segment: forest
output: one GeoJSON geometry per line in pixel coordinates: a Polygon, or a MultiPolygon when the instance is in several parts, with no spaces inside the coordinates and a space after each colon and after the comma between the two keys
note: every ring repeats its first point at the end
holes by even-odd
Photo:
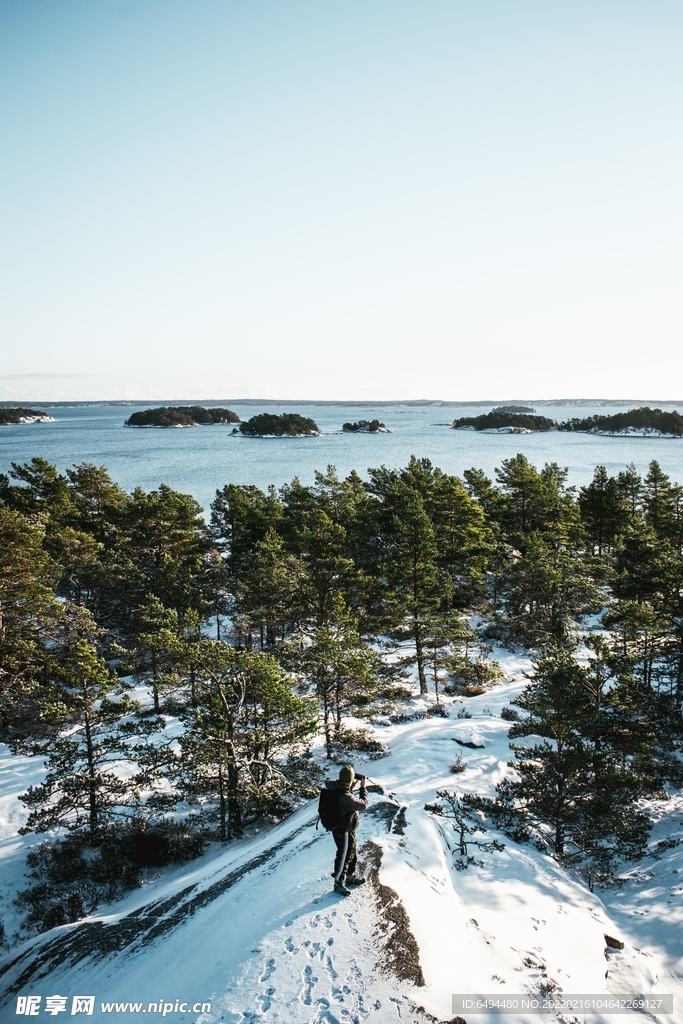
{"type": "Polygon", "coordinates": [[[650,829],[647,805],[683,783],[683,490],[652,461],[644,478],[631,465],[614,477],[598,465],[591,483],[577,490],[567,485],[567,471],[552,462],[539,470],[520,454],[502,461],[493,481],[475,468],[459,479],[414,456],[404,469],[375,468],[340,479],[331,466],[308,487],[296,479],[278,490],[228,484],[217,490],[207,521],[195,499],[165,486],[126,493],[103,468],[81,463],[62,473],[39,457],[0,477],[0,738],[15,753],[44,758],[45,778],[21,796],[29,812],[24,830],[47,837],[29,854],[30,884],[20,895],[29,925],[42,929],[73,920],[138,883],[144,869],[199,855],[207,842],[231,842],[256,823],[275,822],[316,793],[323,771],[309,749],[318,736],[331,763],[356,750],[381,758],[384,747],[367,724],[408,714],[412,678],[434,714],[448,715],[443,695],[465,699],[496,685],[500,672],[490,655],[492,643],[531,650],[536,668],[522,694],[503,711],[510,724],[510,772],[492,800],[464,796],[455,809],[462,822],[487,820],[518,843],[530,841],[583,873],[589,885],[610,883],[621,861],[643,856],[650,829]]]}
{"type": "Polygon", "coordinates": [[[253,437],[262,436],[299,436],[319,434],[320,430],[315,421],[309,417],[304,417],[296,413],[275,414],[269,413],[261,413],[253,416],[248,420],[240,425],[239,430],[242,434],[253,437]]]}
{"type": "Polygon", "coordinates": [[[53,418],[43,411],[24,407],[0,407],[0,425],[4,425],[37,422],[48,422],[53,421],[53,418]]]}
{"type": "Polygon", "coordinates": [[[614,432],[631,429],[642,429],[655,431],[679,437],[683,435],[683,417],[676,411],[664,411],[660,409],[652,409],[648,407],[640,407],[626,412],[609,415],[595,415],[585,418],[573,418],[559,425],[557,429],[587,432],[614,432]]]}
{"type": "Polygon", "coordinates": [[[385,432],[387,429],[384,423],[376,418],[372,420],[362,420],[350,422],[345,422],[342,426],[342,431],[351,433],[362,432],[370,433],[385,432]]]}
{"type": "Polygon", "coordinates": [[[151,408],[133,413],[125,422],[124,426],[141,427],[182,427],[199,425],[229,423],[235,424],[241,422],[239,417],[234,411],[217,407],[207,408],[199,406],[176,406],[151,408]]]}
{"type": "Polygon", "coordinates": [[[541,415],[529,415],[535,410],[511,406],[501,406],[487,413],[472,417],[464,417],[454,420],[451,426],[455,429],[498,430],[509,427],[520,432],[528,432],[556,430],[593,433],[650,432],[675,437],[683,436],[683,417],[676,411],[664,411],[658,408],[639,407],[615,414],[570,418],[562,423],[541,415]]]}
{"type": "Polygon", "coordinates": [[[477,430],[493,430],[508,427],[512,427],[527,431],[546,431],[557,428],[556,421],[544,416],[518,411],[511,408],[501,407],[490,412],[473,417],[462,417],[455,420],[451,426],[455,429],[471,428],[477,430]]]}

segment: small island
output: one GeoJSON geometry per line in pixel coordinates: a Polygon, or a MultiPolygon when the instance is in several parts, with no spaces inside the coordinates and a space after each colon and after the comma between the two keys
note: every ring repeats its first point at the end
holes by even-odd
{"type": "Polygon", "coordinates": [[[532,407],[519,404],[510,404],[496,407],[492,410],[493,412],[512,413],[535,413],[536,410],[532,407]]]}
{"type": "Polygon", "coordinates": [[[54,418],[43,411],[20,407],[12,408],[0,408],[0,425],[22,424],[55,422],[54,418]]]}
{"type": "Polygon", "coordinates": [[[239,416],[233,411],[223,408],[206,408],[199,406],[184,406],[180,407],[163,407],[153,408],[134,413],[126,420],[124,425],[134,427],[187,427],[228,423],[233,424],[241,422],[239,416]]]}
{"type": "Polygon", "coordinates": [[[679,437],[683,436],[683,416],[676,411],[666,412],[657,408],[642,407],[611,415],[594,415],[583,419],[573,418],[559,425],[560,430],[584,432],[608,436],[679,437]]]}
{"type": "Polygon", "coordinates": [[[318,436],[322,433],[314,420],[295,413],[287,413],[279,415],[267,413],[261,413],[240,424],[239,432],[248,437],[291,437],[318,436]]]}
{"type": "Polygon", "coordinates": [[[365,432],[369,433],[386,432],[391,432],[385,425],[377,419],[370,420],[362,420],[354,422],[347,422],[342,425],[342,432],[351,432],[356,433],[365,432]]]}
{"type": "Polygon", "coordinates": [[[557,423],[552,419],[538,415],[505,411],[501,408],[475,417],[466,417],[455,420],[451,426],[455,429],[471,429],[484,432],[523,434],[539,431],[546,431],[557,428],[557,423]]]}

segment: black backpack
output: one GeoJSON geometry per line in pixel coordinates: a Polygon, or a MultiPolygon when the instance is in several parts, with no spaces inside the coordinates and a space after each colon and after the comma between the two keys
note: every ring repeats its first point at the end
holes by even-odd
{"type": "Polygon", "coordinates": [[[341,794],[339,790],[324,788],[321,789],[318,808],[319,819],[324,829],[331,831],[343,827],[343,819],[339,807],[339,798],[341,794]]]}

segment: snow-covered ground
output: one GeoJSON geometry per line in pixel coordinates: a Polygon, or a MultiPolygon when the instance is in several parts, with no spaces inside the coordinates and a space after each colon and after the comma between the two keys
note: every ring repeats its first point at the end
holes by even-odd
{"type": "Polygon", "coordinates": [[[676,434],[664,432],[652,427],[638,427],[630,426],[617,430],[608,430],[596,428],[592,428],[587,432],[595,435],[611,437],[632,437],[665,438],[674,438],[680,436],[676,434]]]}
{"type": "MultiPolygon", "coordinates": [[[[0,965],[0,1020],[16,1019],[17,996],[40,995],[43,1018],[46,996],[66,996],[69,1016],[74,995],[95,995],[94,1019],[146,1020],[149,1012],[187,1022],[242,1024],[342,1024],[450,1020],[452,993],[544,993],[673,993],[678,1016],[649,1019],[683,1020],[683,846],[667,850],[659,861],[649,857],[626,872],[623,886],[591,894],[581,879],[532,846],[515,844],[501,834],[502,852],[476,853],[476,865],[456,871],[448,829],[423,808],[443,788],[490,795],[507,770],[509,725],[499,711],[522,689],[530,664],[525,657],[496,650],[506,675],[505,681],[480,697],[446,701],[449,717],[421,717],[374,728],[391,753],[378,761],[355,762],[383,787],[373,793],[358,836],[366,869],[378,868],[377,878],[345,899],[332,894],[333,839],[315,826],[316,808],[311,803],[274,828],[223,848],[215,844],[199,861],[166,870],[114,906],[104,908],[85,923],[62,927],[12,947],[0,965]],[[624,942],[624,951],[605,953],[605,933],[624,942]],[[459,752],[467,763],[466,772],[452,775],[449,768],[459,752]],[[140,1003],[136,1009],[103,1010],[102,1003],[140,1003]],[[464,707],[472,717],[457,718],[464,707]]],[[[11,941],[17,914],[9,911],[13,893],[22,884],[26,846],[37,839],[15,835],[23,815],[15,796],[40,774],[40,764],[6,755],[0,764],[2,911],[11,941]]],[[[683,798],[677,795],[652,805],[656,823],[652,841],[683,836],[683,798]]],[[[408,709],[419,717],[434,701],[416,697],[408,709]]],[[[576,1020],[621,1021],[622,1016],[596,1015],[576,1020]]],[[[463,1014],[470,1024],[502,1018],[463,1014]]],[[[522,1014],[501,1019],[519,1022],[540,1019],[522,1014]]]]}

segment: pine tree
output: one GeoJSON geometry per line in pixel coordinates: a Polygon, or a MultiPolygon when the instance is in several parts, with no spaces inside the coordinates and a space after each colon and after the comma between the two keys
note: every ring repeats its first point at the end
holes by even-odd
{"type": "Polygon", "coordinates": [[[580,556],[580,552],[569,541],[561,528],[555,537],[535,530],[526,536],[524,555],[512,560],[503,575],[502,583],[503,597],[509,625],[515,635],[534,645],[562,642],[566,640],[576,619],[587,612],[598,610],[605,601],[591,575],[590,567],[580,556]]]}
{"type": "Polygon", "coordinates": [[[234,586],[236,615],[242,619],[241,632],[248,631],[250,647],[252,630],[256,632],[260,649],[270,649],[286,640],[299,621],[305,618],[306,599],[304,593],[306,569],[303,562],[296,556],[287,552],[283,538],[273,529],[269,529],[262,540],[256,541],[251,552],[244,560],[244,570],[240,579],[234,586]]]}
{"type": "Polygon", "coordinates": [[[31,787],[21,798],[31,811],[23,832],[42,832],[60,826],[71,831],[87,830],[92,838],[105,825],[131,805],[134,783],[116,768],[128,756],[128,746],[121,728],[124,719],[136,710],[136,706],[123,691],[97,650],[98,631],[88,613],[82,609],[66,607],[60,620],[59,651],[54,660],[51,682],[41,692],[40,716],[45,730],[39,739],[20,745],[21,749],[45,757],[47,773],[43,784],[31,787]]]}
{"type": "Polygon", "coordinates": [[[16,737],[29,736],[40,731],[36,695],[46,680],[46,663],[50,657],[44,646],[58,608],[53,588],[59,577],[58,567],[44,550],[45,525],[43,518],[30,519],[0,503],[0,741],[7,742],[16,737]]]}
{"type": "Polygon", "coordinates": [[[199,609],[202,604],[200,580],[203,567],[202,555],[207,545],[207,531],[201,516],[202,508],[191,496],[179,493],[162,484],[157,490],[147,493],[140,488],[136,489],[127,508],[123,527],[124,537],[120,546],[120,557],[122,561],[122,579],[128,592],[123,597],[129,614],[151,594],[158,598],[165,607],[181,612],[192,607],[199,609]]]}
{"type": "Polygon", "coordinates": [[[244,574],[249,557],[256,543],[263,540],[270,529],[280,532],[280,527],[284,512],[281,502],[273,487],[266,493],[252,485],[240,485],[229,484],[217,492],[211,507],[211,534],[218,549],[224,556],[233,588],[244,574]]]}
{"type": "Polygon", "coordinates": [[[152,693],[154,711],[158,714],[160,710],[160,693],[178,686],[177,670],[185,653],[178,612],[174,609],[165,607],[159,598],[151,593],[136,611],[132,624],[133,638],[132,647],[124,653],[124,668],[132,672],[138,680],[148,683],[152,693]]]}
{"type": "Polygon", "coordinates": [[[185,730],[180,741],[182,754],[179,765],[184,791],[190,797],[208,801],[218,823],[220,840],[225,841],[242,832],[245,809],[251,804],[260,814],[286,789],[287,780],[278,762],[291,747],[305,739],[315,728],[315,711],[308,701],[294,693],[291,682],[272,656],[259,652],[240,652],[224,643],[205,640],[199,645],[197,665],[197,703],[184,714],[185,730]]]}
{"type": "Polygon", "coordinates": [[[420,494],[394,475],[382,475],[372,470],[372,487],[382,498],[382,547],[381,570],[388,586],[385,606],[387,618],[393,621],[393,633],[399,640],[406,636],[412,638],[421,694],[428,692],[424,643],[426,620],[448,599],[449,581],[438,565],[438,548],[433,527],[420,494]]]}
{"type": "Polygon", "coordinates": [[[646,522],[658,537],[664,538],[671,532],[672,518],[672,498],[670,478],[664,473],[656,460],[652,460],[649,465],[648,473],[643,482],[643,504],[646,522]]]}
{"type": "Polygon", "coordinates": [[[335,602],[332,621],[329,625],[318,628],[312,636],[311,643],[305,646],[299,659],[301,668],[314,685],[316,694],[320,701],[322,724],[325,737],[327,758],[332,757],[334,745],[341,737],[341,720],[343,715],[368,705],[375,695],[379,684],[379,669],[377,656],[369,645],[362,641],[342,600],[338,598],[335,602]]]}
{"type": "Polygon", "coordinates": [[[615,859],[641,857],[651,827],[646,815],[636,809],[635,803],[641,791],[641,780],[631,761],[620,757],[614,746],[614,727],[610,720],[614,706],[614,697],[607,698],[609,678],[604,651],[596,642],[591,646],[596,656],[585,670],[566,649],[553,649],[538,660],[534,679],[514,703],[527,712],[527,718],[512,725],[510,737],[541,736],[543,742],[530,744],[511,743],[516,758],[510,763],[517,775],[499,784],[499,812],[501,816],[518,817],[530,827],[540,841],[547,843],[559,858],[570,862],[582,862],[591,879],[610,877],[615,859]]]}
{"type": "Polygon", "coordinates": [[[579,506],[591,550],[600,557],[613,548],[617,536],[626,525],[628,517],[628,509],[623,491],[614,477],[609,477],[604,466],[597,466],[592,481],[588,486],[581,488],[579,495],[579,506]]]}

